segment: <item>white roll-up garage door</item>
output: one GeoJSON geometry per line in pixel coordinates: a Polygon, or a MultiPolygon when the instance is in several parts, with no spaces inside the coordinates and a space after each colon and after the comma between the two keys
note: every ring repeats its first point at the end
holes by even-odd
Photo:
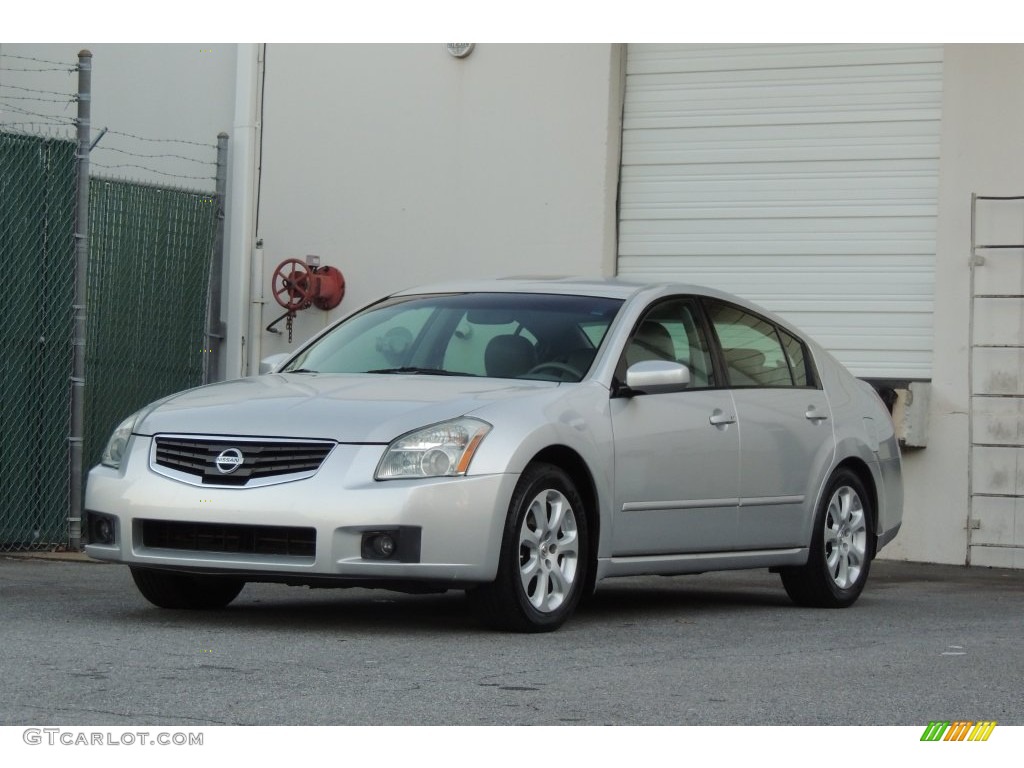
{"type": "Polygon", "coordinates": [[[806,330],[860,376],[884,378],[930,378],[942,75],[942,46],[870,45],[629,45],[628,49],[620,199],[619,274],[654,280],[668,279],[723,288],[762,304],[806,330]]]}

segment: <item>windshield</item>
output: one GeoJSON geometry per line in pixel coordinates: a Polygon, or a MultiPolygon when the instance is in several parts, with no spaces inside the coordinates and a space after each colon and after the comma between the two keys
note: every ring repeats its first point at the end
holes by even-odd
{"type": "Polygon", "coordinates": [[[503,293],[398,296],[368,308],[340,324],[292,360],[281,372],[416,374],[470,376],[579,382],[589,369],[609,327],[622,302],[616,299],[572,295],[503,293]]]}

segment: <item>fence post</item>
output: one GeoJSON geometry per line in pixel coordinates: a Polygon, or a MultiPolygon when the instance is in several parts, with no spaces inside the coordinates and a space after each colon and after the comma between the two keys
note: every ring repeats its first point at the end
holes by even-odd
{"type": "Polygon", "coordinates": [[[91,119],[91,75],[92,55],[89,50],[81,50],[78,57],[78,70],[76,179],[75,240],[74,294],[72,310],[73,322],[71,390],[71,425],[69,439],[70,485],[70,500],[68,520],[68,535],[70,549],[81,549],[82,533],[84,413],[85,401],[85,373],[86,311],[88,267],[89,162],[91,119]]]}
{"type": "Polygon", "coordinates": [[[220,359],[225,332],[225,327],[221,317],[221,298],[223,275],[228,145],[229,134],[222,132],[218,134],[217,150],[215,200],[216,210],[216,224],[209,283],[209,291],[205,362],[203,373],[203,384],[220,380],[220,359]]]}

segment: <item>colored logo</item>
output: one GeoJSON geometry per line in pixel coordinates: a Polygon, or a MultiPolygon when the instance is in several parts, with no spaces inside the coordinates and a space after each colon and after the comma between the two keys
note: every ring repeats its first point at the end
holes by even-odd
{"type": "Polygon", "coordinates": [[[930,721],[921,737],[920,741],[987,741],[997,724],[997,721],[930,721]]]}

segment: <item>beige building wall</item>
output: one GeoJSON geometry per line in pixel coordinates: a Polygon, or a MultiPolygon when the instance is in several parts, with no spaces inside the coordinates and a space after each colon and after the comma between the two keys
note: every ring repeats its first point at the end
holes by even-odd
{"type": "MultiPolygon", "coordinates": [[[[262,174],[257,235],[264,243],[265,291],[275,266],[286,258],[314,254],[344,272],[348,289],[341,307],[329,313],[312,310],[301,313],[295,323],[296,340],[302,340],[335,319],[388,292],[439,279],[522,274],[612,274],[614,261],[615,203],[618,168],[620,48],[608,45],[537,45],[479,44],[464,60],[450,56],[443,45],[273,45],[267,45],[262,134],[262,174]]],[[[289,349],[285,338],[262,334],[262,355],[289,349]]],[[[264,309],[265,324],[283,311],[272,300],[264,309]]]]}
{"type": "MultiPolygon", "coordinates": [[[[1024,51],[1021,45],[950,45],[945,47],[943,115],[935,298],[935,350],[927,449],[905,453],[905,522],[901,534],[883,555],[888,557],[961,564],[968,561],[970,410],[968,371],[971,364],[970,343],[970,207],[971,195],[1024,195],[1024,51]]],[[[1017,509],[975,498],[973,542],[993,541],[994,528],[1003,528],[996,540],[1012,545],[1003,547],[973,546],[969,555],[972,564],[1024,567],[1024,517],[1017,509]]],[[[977,273],[979,291],[1022,284],[1020,266],[1024,256],[1020,250],[991,255],[977,273]]],[[[979,216],[979,240],[1024,235],[1024,208],[1019,213],[1003,210],[996,219],[979,216]]],[[[975,313],[976,325],[1020,328],[1022,301],[987,308],[979,305],[975,313]],[[1011,314],[994,322],[993,314],[1011,314]]],[[[991,486],[992,464],[984,452],[975,451],[974,473],[975,491],[991,486]]],[[[1020,419],[1010,412],[995,415],[995,421],[1014,428],[1020,419]]],[[[1002,365],[1015,382],[1020,382],[1016,356],[1002,365]]],[[[1024,469],[1020,461],[1012,461],[1008,488],[1024,469]]],[[[978,441],[990,440],[979,433],[978,441]]]]}

